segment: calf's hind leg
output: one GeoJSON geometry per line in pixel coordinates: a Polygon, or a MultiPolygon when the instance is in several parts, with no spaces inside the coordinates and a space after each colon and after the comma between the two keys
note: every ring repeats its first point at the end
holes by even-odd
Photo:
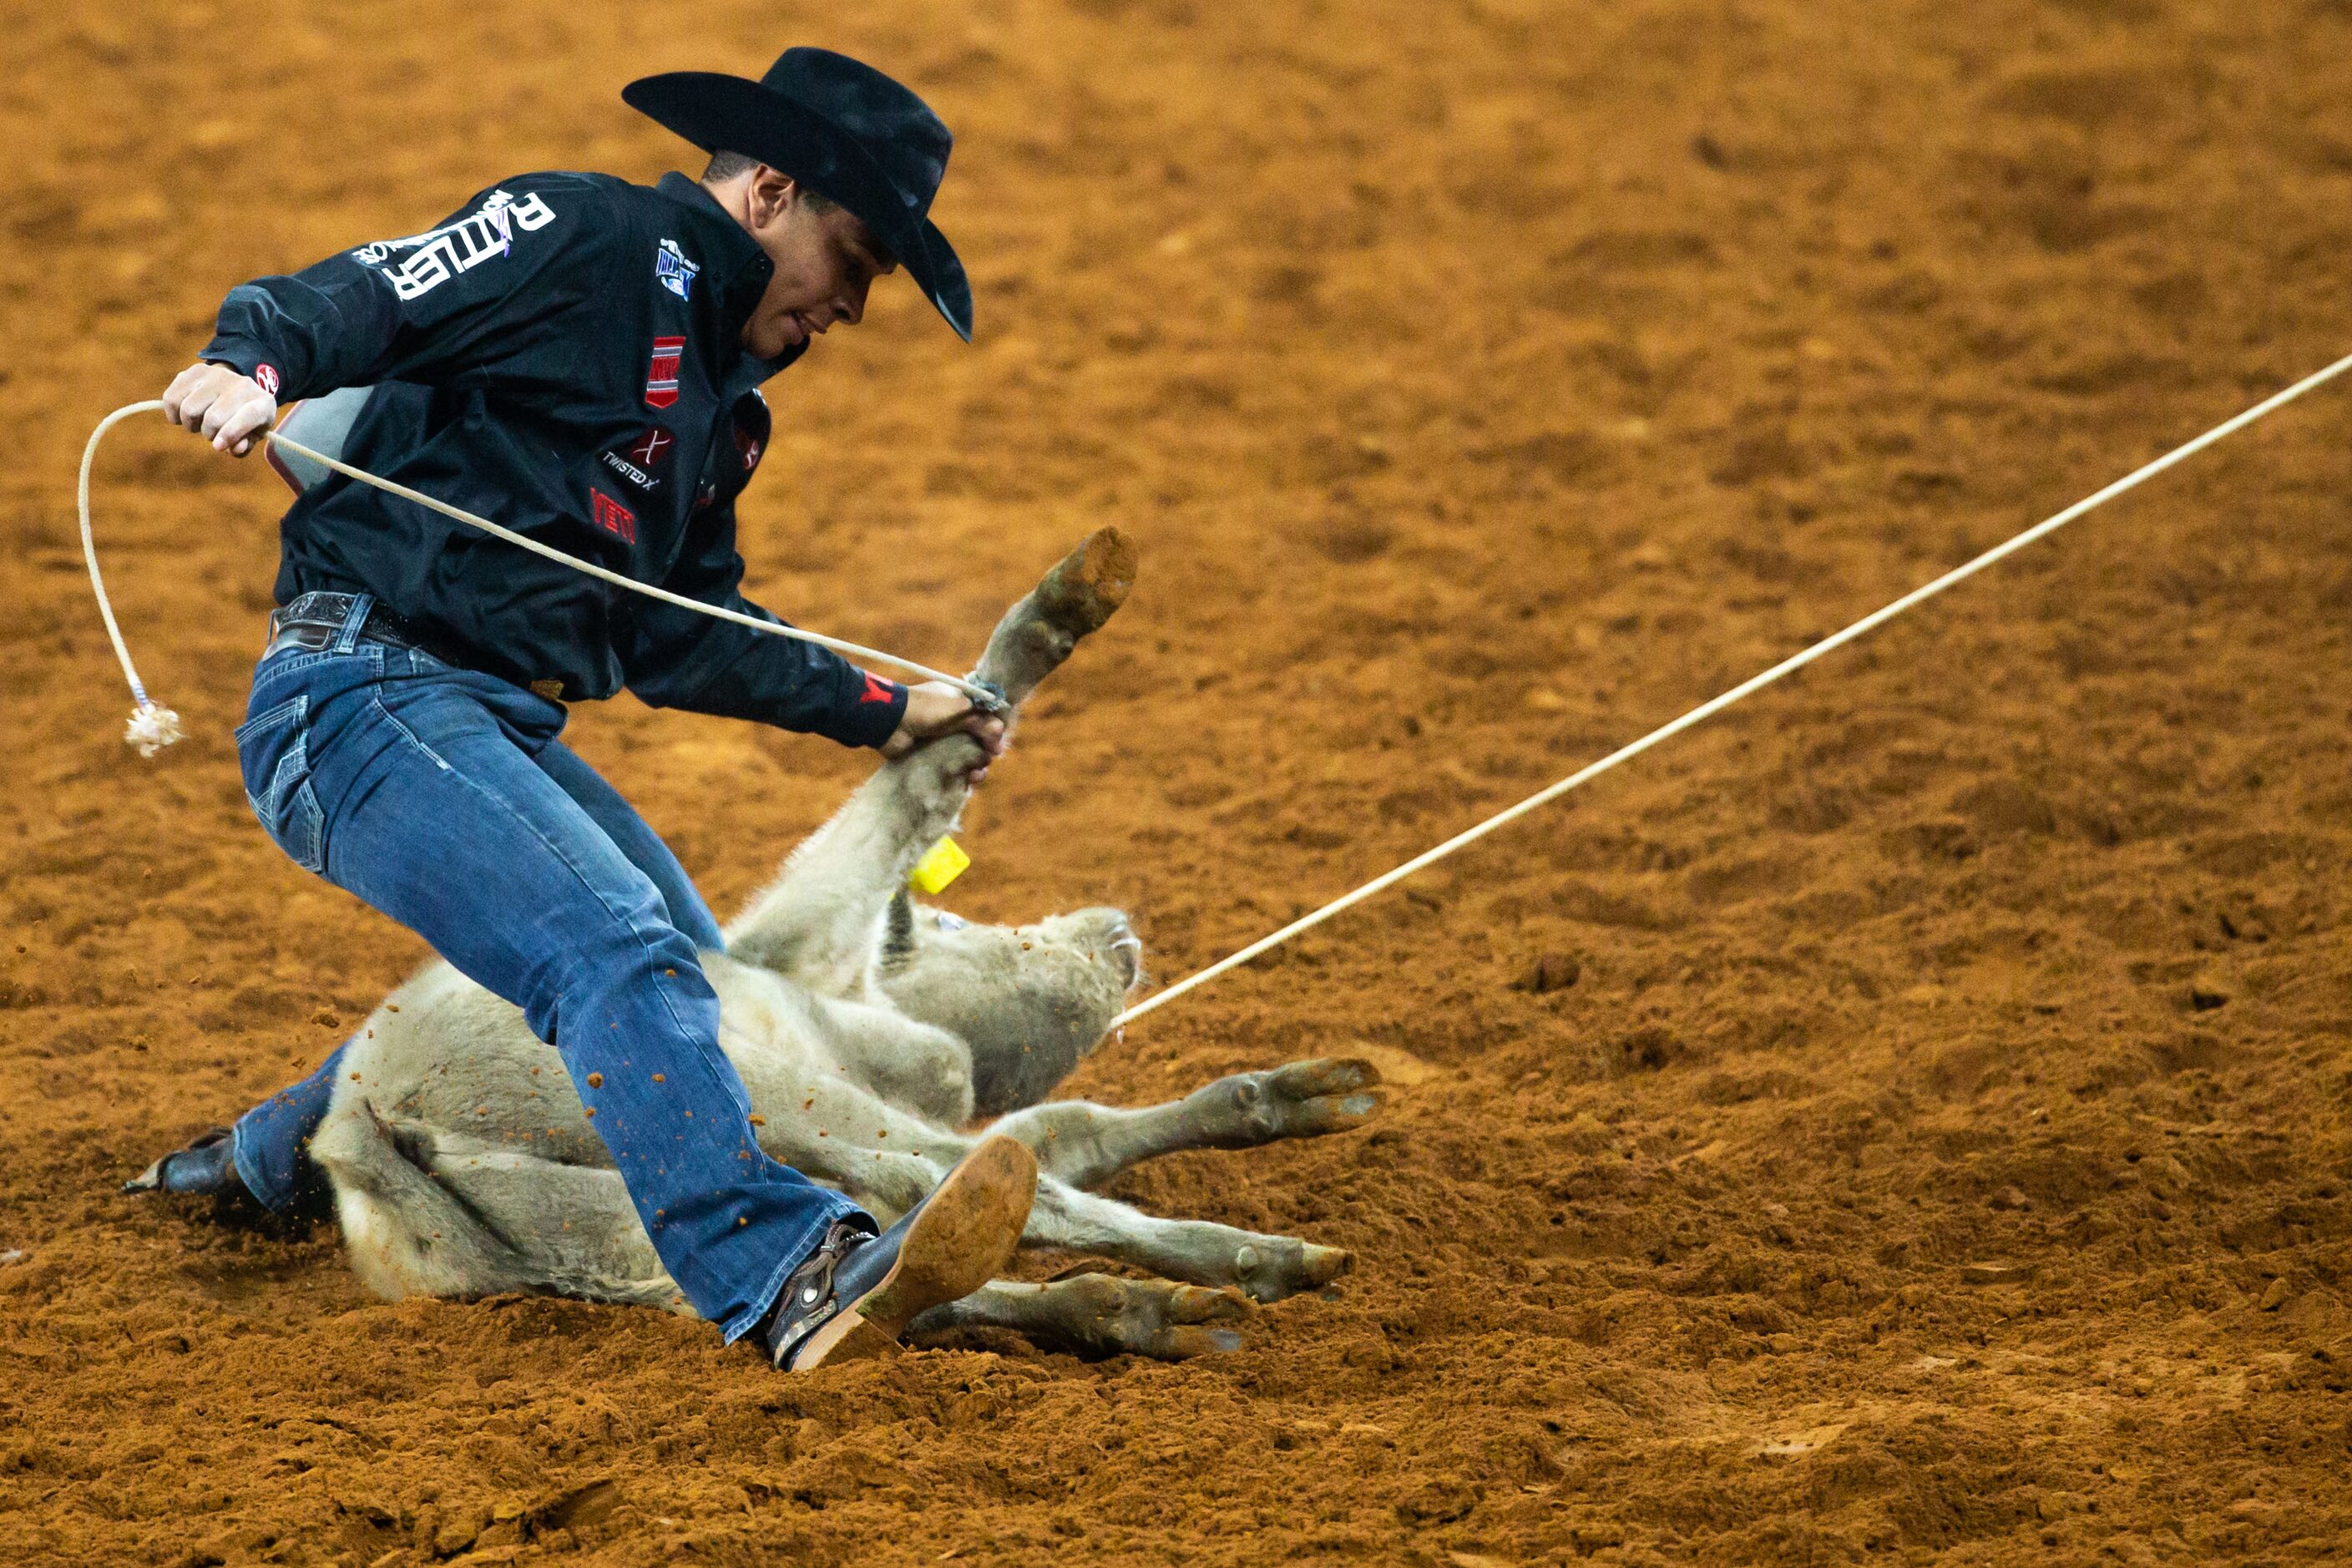
{"type": "Polygon", "coordinates": [[[1114,1258],[1156,1274],[1198,1285],[1240,1287],[1253,1300],[1266,1302],[1320,1287],[1352,1268],[1354,1259],[1348,1251],[1286,1237],[1251,1232],[1213,1222],[1159,1218],[1116,1201],[1083,1192],[1041,1173],[1023,1242],[1114,1258]]]}

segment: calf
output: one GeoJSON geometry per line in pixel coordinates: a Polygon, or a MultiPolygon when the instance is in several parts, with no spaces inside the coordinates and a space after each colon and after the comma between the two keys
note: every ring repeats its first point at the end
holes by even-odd
{"type": "MultiPolygon", "coordinates": [[[[934,1185],[973,1142],[976,1116],[1034,1150],[1041,1174],[1024,1243],[1107,1257],[1164,1278],[1146,1281],[1091,1273],[1037,1286],[998,1281],[917,1321],[918,1332],[992,1324],[1077,1351],[1177,1358],[1233,1345],[1246,1306],[1326,1284],[1351,1264],[1343,1250],[1206,1222],[1157,1218],[1090,1192],[1132,1163],[1180,1149],[1243,1147],[1358,1127],[1376,1108],[1375,1070],[1360,1060],[1316,1060],[1223,1079],[1171,1104],[1131,1110],[1045,1098],[1100,1040],[1140,977],[1140,942],[1118,910],[1092,908],[1015,928],[971,923],[910,900],[907,879],[925,850],[955,826],[983,755],[976,741],[959,733],[884,763],[837,815],[792,852],[776,879],[726,928],[727,952],[701,955],[722,1005],[721,1043],[749,1089],[761,1146],[777,1159],[841,1189],[887,1225],[934,1185]]],[[[660,1264],[555,1052],[533,1037],[520,1011],[436,961],[406,982],[364,1024],[310,1151],[330,1179],[352,1260],[367,1285],[386,1297],[535,1291],[689,1310],[660,1264]]],[[[1134,548],[1114,530],[1088,539],[1001,620],[976,670],[1017,705],[1119,606],[1134,578],[1134,548]]]]}

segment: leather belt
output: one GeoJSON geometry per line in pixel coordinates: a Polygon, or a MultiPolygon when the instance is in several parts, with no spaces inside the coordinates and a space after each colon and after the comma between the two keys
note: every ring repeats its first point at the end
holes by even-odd
{"type": "MultiPolygon", "coordinates": [[[[263,658],[293,647],[313,651],[330,647],[348,617],[357,595],[335,591],[310,591],[271,612],[263,658]]],[[[358,638],[396,648],[419,650],[455,668],[475,668],[475,659],[449,650],[420,634],[409,622],[380,603],[372,603],[357,634],[358,638]]],[[[529,689],[550,701],[562,701],[564,692],[562,679],[551,678],[527,682],[529,689]]]]}
{"type": "MultiPolygon", "coordinates": [[[[264,657],[291,647],[314,650],[330,646],[348,617],[357,595],[338,592],[314,591],[303,594],[270,613],[264,657]]],[[[379,604],[372,604],[357,635],[360,638],[402,648],[421,648],[433,653],[396,614],[379,604]]]]}
{"type": "MultiPolygon", "coordinates": [[[[263,658],[293,647],[313,651],[330,647],[340,631],[358,595],[332,591],[310,591],[271,612],[263,658]]],[[[419,650],[456,668],[472,668],[474,660],[452,652],[420,635],[409,622],[379,603],[372,603],[357,635],[361,640],[376,642],[391,647],[419,650]]],[[[529,682],[530,689],[549,700],[561,700],[563,682],[554,678],[529,682]]]]}

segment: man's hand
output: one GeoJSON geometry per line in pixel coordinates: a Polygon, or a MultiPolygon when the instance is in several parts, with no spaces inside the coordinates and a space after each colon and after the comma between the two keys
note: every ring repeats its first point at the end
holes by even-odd
{"type": "Polygon", "coordinates": [[[226,365],[201,362],[182,372],[163,393],[164,416],[210,440],[215,448],[242,458],[259,444],[253,437],[269,426],[278,413],[275,397],[253,380],[226,365]]]}
{"type": "Polygon", "coordinates": [[[980,712],[962,690],[944,681],[930,681],[908,687],[907,705],[899,727],[881,749],[886,758],[902,757],[925,742],[960,731],[971,734],[982,745],[983,756],[969,775],[975,783],[985,774],[989,763],[1004,752],[1006,745],[1006,725],[1003,719],[980,712]]]}

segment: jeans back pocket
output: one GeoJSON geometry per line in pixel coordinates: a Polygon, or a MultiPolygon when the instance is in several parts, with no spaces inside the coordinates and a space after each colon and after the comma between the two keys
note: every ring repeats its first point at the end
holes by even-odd
{"type": "Polygon", "coordinates": [[[324,817],[311,783],[311,772],[307,754],[307,694],[297,694],[250,718],[234,733],[247,801],[257,820],[280,848],[306,870],[323,876],[325,865],[324,817]]]}

